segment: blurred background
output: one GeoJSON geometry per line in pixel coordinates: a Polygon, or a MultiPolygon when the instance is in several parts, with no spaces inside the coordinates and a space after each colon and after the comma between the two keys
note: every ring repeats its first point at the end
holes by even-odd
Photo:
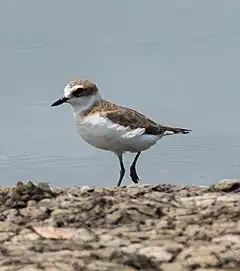
{"type": "MultiPolygon", "coordinates": [[[[142,183],[166,183],[207,185],[224,178],[239,177],[240,173],[240,127],[238,122],[240,111],[239,101],[240,35],[240,2],[236,0],[228,1],[218,0],[186,1],[133,0],[129,1],[94,0],[10,1],[3,0],[0,6],[0,77],[1,83],[0,96],[0,122],[1,126],[0,155],[0,185],[12,185],[19,180],[46,181],[58,186],[89,185],[116,185],[119,172],[118,160],[113,154],[95,149],[78,137],[70,105],[51,109],[50,104],[62,95],[65,84],[71,79],[82,77],[89,77],[98,85],[104,98],[136,109],[160,122],[192,129],[192,134],[165,138],[142,155],[138,164],[138,170],[142,183]]],[[[134,155],[128,154],[124,156],[128,167],[134,155]]],[[[131,184],[128,170],[123,184],[131,184]]]]}

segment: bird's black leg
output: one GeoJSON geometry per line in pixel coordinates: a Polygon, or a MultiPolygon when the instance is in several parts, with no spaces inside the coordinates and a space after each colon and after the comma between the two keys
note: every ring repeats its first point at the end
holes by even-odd
{"type": "Polygon", "coordinates": [[[139,178],[136,171],[136,163],[141,153],[142,152],[138,152],[133,161],[133,162],[130,167],[130,175],[132,179],[132,180],[134,183],[138,183],[139,182],[139,178]]]}
{"type": "Polygon", "coordinates": [[[120,186],[122,181],[125,174],[125,170],[123,162],[123,155],[121,154],[119,155],[118,156],[118,157],[120,165],[120,174],[119,179],[117,185],[118,186],[120,186]]]}

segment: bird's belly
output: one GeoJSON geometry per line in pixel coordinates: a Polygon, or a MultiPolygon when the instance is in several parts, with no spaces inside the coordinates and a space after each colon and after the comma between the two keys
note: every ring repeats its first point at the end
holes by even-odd
{"type": "Polygon", "coordinates": [[[102,134],[101,135],[99,130],[94,129],[78,128],[78,132],[81,137],[88,143],[93,146],[104,150],[112,150],[113,145],[112,147],[111,143],[107,137],[107,135],[102,134]]]}
{"type": "Polygon", "coordinates": [[[112,151],[118,153],[130,151],[128,152],[138,152],[143,151],[147,149],[156,143],[162,136],[151,135],[145,134],[137,134],[133,136],[126,136],[129,134],[129,130],[119,129],[116,127],[104,124],[104,123],[100,124],[84,123],[78,123],[77,126],[79,135],[88,143],[91,145],[104,150],[112,151]]]}

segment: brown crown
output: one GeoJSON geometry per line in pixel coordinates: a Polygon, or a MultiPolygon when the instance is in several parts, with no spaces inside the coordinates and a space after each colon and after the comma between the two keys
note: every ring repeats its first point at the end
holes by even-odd
{"type": "Polygon", "coordinates": [[[76,79],[78,80],[73,80],[69,82],[69,87],[72,88],[79,86],[82,86],[83,87],[85,91],[84,90],[84,95],[89,95],[96,94],[98,91],[98,87],[91,81],[87,79],[76,79]]]}

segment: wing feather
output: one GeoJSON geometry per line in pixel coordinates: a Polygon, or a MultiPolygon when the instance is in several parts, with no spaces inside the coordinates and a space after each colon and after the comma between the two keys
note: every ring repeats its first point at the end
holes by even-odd
{"type": "Polygon", "coordinates": [[[136,111],[132,109],[131,109],[123,107],[113,110],[103,112],[101,115],[109,119],[113,122],[125,127],[130,127],[133,131],[128,131],[132,134],[134,130],[136,134],[141,134],[146,133],[156,135],[163,134],[166,130],[162,127],[156,122],[136,111]]]}
{"type": "Polygon", "coordinates": [[[121,125],[117,128],[121,129],[125,127],[126,129],[130,128],[126,135],[130,136],[134,136],[139,135],[144,133],[154,135],[168,135],[180,133],[187,134],[191,132],[191,130],[183,128],[173,127],[165,125],[155,121],[135,110],[130,108],[121,106],[117,104],[114,104],[108,101],[104,100],[99,100],[93,107],[88,110],[86,110],[85,114],[92,114],[102,112],[99,114],[103,117],[107,118],[117,125],[121,125]]]}

